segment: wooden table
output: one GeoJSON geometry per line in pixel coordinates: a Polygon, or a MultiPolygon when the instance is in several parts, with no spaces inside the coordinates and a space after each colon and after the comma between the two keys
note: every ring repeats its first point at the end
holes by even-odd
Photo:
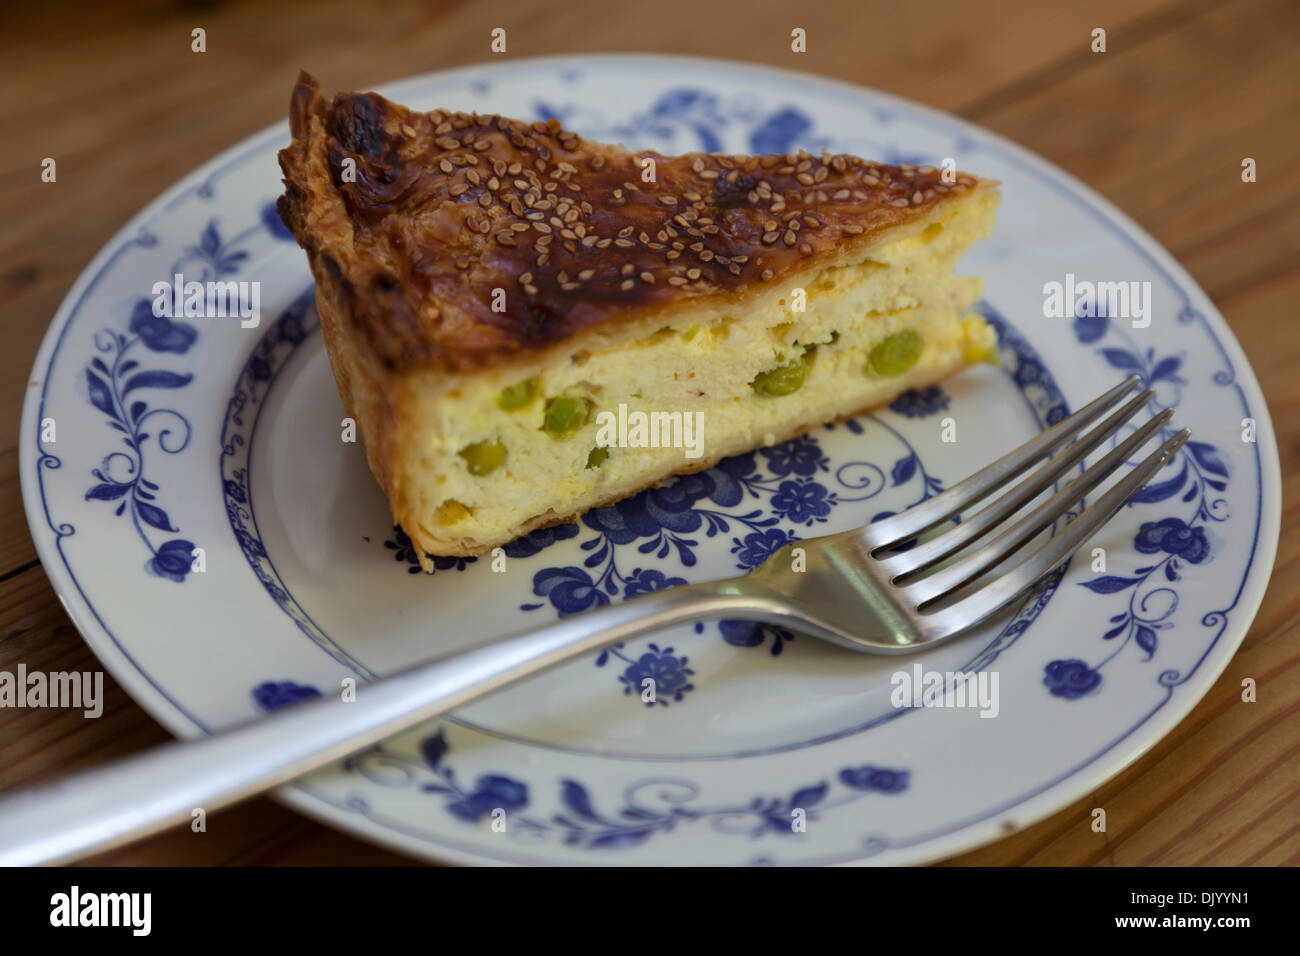
{"type": "MultiPolygon", "coordinates": [[[[313,6],[154,3],[21,6],[8,11],[0,51],[12,84],[0,107],[5,144],[0,165],[0,406],[12,411],[0,420],[0,669],[84,670],[98,667],[48,585],[23,518],[18,471],[18,414],[36,349],[57,306],[93,254],[140,207],[201,161],[285,115],[288,91],[299,66],[310,68],[331,89],[367,88],[402,76],[486,60],[491,28],[507,27],[509,57],[602,51],[660,51],[752,60],[854,81],[931,104],[1009,136],[1072,172],[1133,216],[1183,263],[1227,317],[1262,383],[1278,433],[1285,489],[1281,542],[1271,588],[1240,651],[1203,702],[1155,749],[1098,791],[1045,821],[951,862],[962,864],[1295,864],[1300,861],[1300,442],[1300,176],[1300,45],[1300,6],[1290,0],[1095,0],[1087,5],[1018,0],[869,4],[856,0],[799,4],[767,0],[712,4],[683,0],[617,5],[595,0],[539,5],[525,1],[367,5],[331,0],[313,6]],[[1240,702],[1240,681],[1249,675],[1259,683],[1258,703],[1240,702]],[[1242,184],[1239,164],[1248,155],[1258,162],[1258,183],[1242,184]],[[58,158],[57,184],[39,182],[41,159],[58,158]],[[1108,833],[1091,832],[1089,811],[1108,810],[1108,833]],[[790,52],[790,31],[807,30],[808,53],[790,52]],[[1107,53],[1089,50],[1094,27],[1107,30],[1107,53]],[[207,53],[189,50],[194,27],[206,29],[207,53]]],[[[171,833],[92,860],[112,864],[402,864],[410,861],[311,822],[267,798],[210,817],[207,834],[171,833]]],[[[0,789],[93,766],[164,741],[168,735],[108,678],[102,719],[56,710],[0,710],[0,789]]]]}

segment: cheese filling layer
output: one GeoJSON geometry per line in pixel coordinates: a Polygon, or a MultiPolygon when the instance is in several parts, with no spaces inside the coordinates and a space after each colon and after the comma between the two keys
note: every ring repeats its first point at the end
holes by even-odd
{"type": "Polygon", "coordinates": [[[980,280],[951,276],[956,259],[991,226],[994,200],[980,198],[873,250],[869,261],[830,267],[806,279],[803,288],[772,288],[755,296],[740,315],[721,303],[679,310],[670,319],[583,336],[563,360],[497,370],[457,380],[412,378],[410,432],[418,449],[395,478],[397,518],[420,547],[442,554],[475,554],[563,517],[616,500],[676,473],[706,467],[722,458],[784,440],[810,427],[864,411],[912,387],[929,384],[964,366],[994,357],[995,333],[968,309],[981,292],[980,280]],[[678,426],[679,445],[653,447],[609,446],[611,419],[633,422],[657,412],[694,427],[689,436],[678,426]]]}

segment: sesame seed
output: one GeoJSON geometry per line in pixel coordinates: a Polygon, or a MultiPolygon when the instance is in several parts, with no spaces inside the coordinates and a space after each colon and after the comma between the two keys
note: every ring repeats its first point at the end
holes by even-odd
{"type": "Polygon", "coordinates": [[[639,274],[639,278],[644,282],[651,284],[655,284],[655,278],[649,271],[644,271],[639,274]]]}
{"type": "Polygon", "coordinates": [[[774,271],[770,268],[765,268],[761,274],[761,278],[765,281],[771,280],[774,276],[774,271]]]}
{"type": "Polygon", "coordinates": [[[774,230],[766,233],[762,236],[762,242],[769,245],[775,242],[779,237],[779,233],[774,230]]]}
{"type": "Polygon", "coordinates": [[[629,278],[622,281],[619,288],[624,291],[631,290],[635,285],[635,281],[629,278]]]}
{"type": "Polygon", "coordinates": [[[681,286],[687,284],[687,278],[680,276],[672,276],[667,280],[670,285],[677,286],[681,286]]]}
{"type": "Polygon", "coordinates": [[[630,275],[636,271],[635,266],[631,263],[625,263],[620,270],[620,274],[626,276],[630,275]]]}
{"type": "Polygon", "coordinates": [[[451,187],[449,191],[449,195],[454,198],[459,196],[468,191],[470,187],[466,184],[457,184],[451,187]]]}
{"type": "Polygon", "coordinates": [[[786,246],[793,246],[796,241],[796,232],[792,229],[787,229],[782,237],[783,241],[786,246]]]}
{"type": "Polygon", "coordinates": [[[691,268],[693,269],[688,269],[686,274],[687,278],[693,281],[699,279],[701,275],[701,270],[698,268],[691,268]]]}
{"type": "Polygon", "coordinates": [[[814,180],[812,176],[805,172],[797,174],[796,179],[799,183],[806,186],[810,186],[814,184],[814,180]]]}
{"type": "Polygon", "coordinates": [[[515,244],[514,234],[509,231],[503,231],[496,234],[495,238],[498,243],[505,246],[514,246],[515,244]]]}
{"type": "Polygon", "coordinates": [[[439,162],[439,167],[444,173],[449,174],[453,172],[454,168],[452,164],[449,160],[444,158],[439,162]]]}
{"type": "Polygon", "coordinates": [[[807,256],[813,254],[813,248],[811,244],[805,241],[798,246],[798,250],[802,255],[807,256]]]}
{"type": "Polygon", "coordinates": [[[913,193],[911,200],[913,204],[920,204],[923,200],[923,196],[922,191],[918,190],[913,193]]]}
{"type": "Polygon", "coordinates": [[[850,224],[843,227],[843,232],[853,235],[857,235],[865,232],[864,227],[858,224],[850,224]]]}

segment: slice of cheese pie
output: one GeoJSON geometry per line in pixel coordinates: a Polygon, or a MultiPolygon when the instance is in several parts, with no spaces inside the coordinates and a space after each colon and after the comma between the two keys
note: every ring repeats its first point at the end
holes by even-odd
{"type": "Polygon", "coordinates": [[[326,348],[347,414],[355,420],[371,469],[387,495],[394,516],[420,551],[438,555],[473,555],[720,460],[859,413],[994,354],[995,333],[969,309],[980,293],[980,280],[953,276],[955,261],[992,227],[999,195],[994,182],[926,167],[884,165],[848,155],[662,155],[588,141],[553,121],[532,123],[477,113],[411,111],[372,93],[323,97],[314,79],[303,73],[291,98],[292,143],[279,156],[287,187],[278,209],[311,261],[326,348]]]}

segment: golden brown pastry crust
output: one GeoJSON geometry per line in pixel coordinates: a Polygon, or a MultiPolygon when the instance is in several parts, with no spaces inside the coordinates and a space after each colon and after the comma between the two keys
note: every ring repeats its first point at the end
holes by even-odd
{"type": "Polygon", "coordinates": [[[307,252],[318,283],[346,322],[349,341],[369,353],[358,360],[392,373],[424,367],[462,373],[524,359],[602,324],[636,321],[704,296],[744,300],[747,290],[837,259],[961,192],[993,184],[961,172],[948,184],[935,167],[889,166],[851,156],[690,154],[674,157],[589,142],[552,121],[530,124],[494,115],[411,111],[372,93],[347,93],[326,102],[315,79],[303,72],[291,97],[292,144],[279,154],[286,190],[279,202],[279,213],[307,252]],[[654,160],[656,183],[641,182],[643,158],[654,160]],[[505,289],[505,312],[492,311],[493,289],[505,289]]]}

